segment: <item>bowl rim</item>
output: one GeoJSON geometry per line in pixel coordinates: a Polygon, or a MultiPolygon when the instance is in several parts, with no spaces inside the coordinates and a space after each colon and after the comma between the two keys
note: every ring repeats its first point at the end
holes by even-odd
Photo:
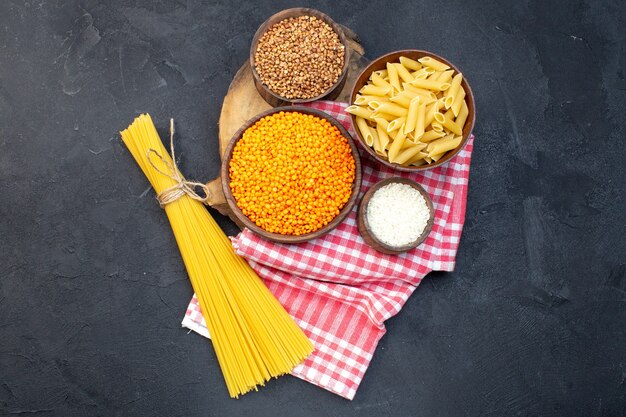
{"type": "Polygon", "coordinates": [[[384,249],[384,253],[394,253],[396,254],[405,252],[415,248],[425,241],[432,230],[434,223],[434,206],[431,198],[427,191],[417,182],[408,178],[397,176],[392,176],[377,182],[369,188],[362,198],[358,211],[359,226],[362,226],[365,230],[358,229],[363,236],[363,231],[378,245],[384,249]],[[411,243],[399,246],[392,246],[383,242],[372,232],[367,215],[367,208],[372,196],[381,188],[392,183],[400,183],[408,185],[419,191],[424,198],[429,210],[429,217],[426,226],[419,237],[411,243]]]}
{"type": "MultiPolygon", "coordinates": [[[[464,148],[472,134],[476,119],[475,102],[473,92],[464,74],[461,86],[462,85],[466,92],[466,98],[471,104],[472,111],[468,118],[469,126],[468,133],[464,135],[461,142],[458,147],[453,150],[449,151],[439,160],[433,163],[419,166],[403,166],[398,164],[392,163],[376,154],[374,150],[366,144],[359,130],[355,128],[357,141],[366,152],[370,156],[382,164],[395,170],[406,172],[417,172],[429,170],[443,165],[453,158],[464,148]]],[[[415,49],[405,49],[393,51],[378,57],[371,61],[359,74],[355,79],[351,92],[349,105],[353,105],[355,97],[358,93],[357,86],[358,81],[366,74],[369,77],[374,70],[372,68],[381,62],[390,62],[392,58],[395,60],[395,56],[406,56],[418,54],[431,56],[447,64],[458,73],[463,73],[453,63],[437,54],[430,51],[415,49]]],[[[356,125],[356,116],[350,113],[350,118],[354,127],[356,125]]]]}
{"type": "Polygon", "coordinates": [[[272,15],[261,24],[253,36],[250,47],[249,60],[255,85],[260,87],[278,102],[291,103],[296,105],[316,101],[322,99],[329,95],[337,88],[344,83],[348,70],[350,49],[347,43],[347,39],[342,27],[326,14],[316,9],[303,7],[295,7],[282,10],[272,15]],[[299,16],[313,16],[322,20],[329,25],[338,36],[340,41],[344,48],[344,61],[341,73],[335,83],[318,96],[306,99],[291,99],[281,96],[276,93],[263,83],[255,66],[255,53],[260,39],[265,32],[273,25],[286,19],[299,16]]]}
{"type": "Polygon", "coordinates": [[[228,204],[235,216],[248,228],[259,235],[269,240],[281,243],[302,243],[316,238],[323,235],[337,227],[353,209],[359,195],[362,181],[361,165],[358,148],[353,138],[340,122],[328,114],[320,110],[303,106],[282,106],[263,111],[245,122],[229,141],[222,156],[221,173],[222,188],[228,204]],[[352,155],[355,161],[355,176],[352,186],[352,194],[338,215],[330,222],[318,230],[302,235],[285,235],[269,232],[257,225],[246,216],[237,205],[234,197],[230,188],[230,182],[229,167],[235,145],[241,139],[243,132],[262,118],[280,112],[298,112],[308,114],[325,119],[338,128],[341,134],[346,138],[351,150],[352,155]]]}

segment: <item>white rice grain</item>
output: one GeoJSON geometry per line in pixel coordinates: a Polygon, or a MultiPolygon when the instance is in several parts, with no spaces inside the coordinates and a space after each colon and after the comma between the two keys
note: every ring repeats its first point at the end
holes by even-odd
{"type": "Polygon", "coordinates": [[[368,203],[366,213],[371,232],[378,240],[392,247],[398,247],[412,243],[423,233],[430,216],[429,208],[424,198],[419,191],[409,185],[401,183],[391,183],[382,187],[375,192],[368,203]]]}

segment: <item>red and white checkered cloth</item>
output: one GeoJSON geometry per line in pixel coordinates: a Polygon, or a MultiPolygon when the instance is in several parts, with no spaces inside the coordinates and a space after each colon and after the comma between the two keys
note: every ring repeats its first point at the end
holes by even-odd
{"type": "MultiPolygon", "coordinates": [[[[279,244],[265,240],[246,229],[233,239],[233,245],[237,252],[246,259],[315,345],[315,351],[305,362],[295,367],[291,374],[352,400],[367,369],[378,342],[385,332],[384,321],[397,314],[425,275],[432,270],[452,271],[465,217],[467,187],[473,142],[473,135],[462,151],[445,165],[419,173],[407,173],[391,170],[366,157],[362,157],[363,173],[362,193],[379,180],[398,175],[413,179],[422,185],[430,195],[435,209],[435,221],[429,237],[417,248],[401,255],[384,255],[368,247],[359,234],[356,222],[357,206],[336,229],[313,241],[292,245],[279,244]]],[[[189,305],[182,325],[207,337],[208,333],[195,295],[189,305]]],[[[317,102],[310,105],[330,114],[338,120],[356,137],[350,119],[345,112],[346,104],[334,102],[317,102]]]]}

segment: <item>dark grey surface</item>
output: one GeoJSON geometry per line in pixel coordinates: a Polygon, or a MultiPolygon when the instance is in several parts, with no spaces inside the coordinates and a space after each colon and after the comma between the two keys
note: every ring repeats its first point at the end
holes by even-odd
{"type": "MultiPolygon", "coordinates": [[[[626,10],[621,1],[420,2],[374,0],[360,5],[327,1],[313,5],[358,32],[370,58],[394,50],[414,47],[435,51],[459,65],[473,86],[478,112],[466,223],[455,273],[429,275],[398,316],[392,319],[354,401],[350,402],[297,379],[286,376],[237,401],[229,399],[210,342],[179,327],[192,291],[167,221],[142,175],[117,135],[140,112],[150,112],[163,132],[170,116],[176,117],[182,170],[194,179],[209,179],[218,174],[217,123],[221,101],[236,70],[247,57],[249,42],[258,25],[274,11],[294,5],[285,1],[253,3],[122,1],[0,2],[0,415],[65,416],[618,416],[626,414],[626,225],[625,216],[626,10]]],[[[228,233],[237,231],[230,222],[215,215],[228,233]]]]}

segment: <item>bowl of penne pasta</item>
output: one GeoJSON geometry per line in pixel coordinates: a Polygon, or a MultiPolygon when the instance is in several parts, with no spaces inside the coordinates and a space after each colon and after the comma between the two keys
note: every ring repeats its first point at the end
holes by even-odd
{"type": "Polygon", "coordinates": [[[475,105],[472,90],[460,70],[447,60],[431,52],[419,50],[403,50],[387,54],[374,60],[361,73],[354,84],[351,96],[351,104],[346,110],[351,116],[357,135],[358,141],[369,155],[386,166],[403,171],[417,171],[430,169],[442,165],[451,159],[463,148],[470,136],[475,122],[475,105]]]}

